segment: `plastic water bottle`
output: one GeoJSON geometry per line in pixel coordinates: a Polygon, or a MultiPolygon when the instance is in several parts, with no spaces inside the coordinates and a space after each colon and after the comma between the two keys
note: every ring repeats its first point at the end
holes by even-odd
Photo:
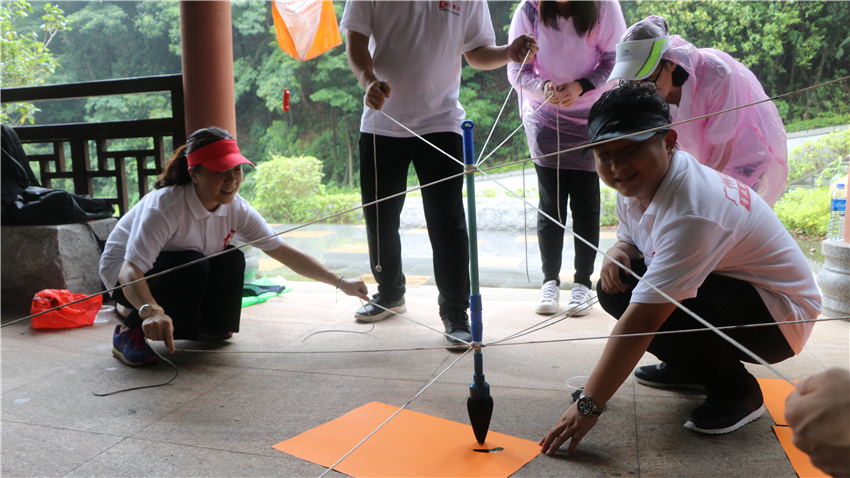
{"type": "Polygon", "coordinates": [[[843,240],[847,192],[843,183],[839,183],[831,196],[830,211],[830,221],[829,221],[827,237],[830,240],[835,240],[839,241],[843,240]]]}

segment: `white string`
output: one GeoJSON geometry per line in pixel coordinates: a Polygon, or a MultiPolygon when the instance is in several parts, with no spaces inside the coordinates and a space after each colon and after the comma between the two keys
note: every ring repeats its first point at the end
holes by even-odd
{"type": "MultiPolygon", "coordinates": [[[[525,258],[525,269],[528,283],[531,283],[530,277],[528,255],[527,213],[527,209],[524,203],[523,206],[523,223],[525,258]]],[[[521,121],[524,125],[523,110],[523,89],[521,86],[518,91],[519,96],[518,115],[521,121]]],[[[526,199],[525,165],[524,162],[522,165],[522,181],[523,199],[526,199]]],[[[524,128],[521,136],[522,150],[524,151],[527,146],[527,140],[524,128]]]]}
{"type": "MultiPolygon", "coordinates": [[[[365,335],[370,333],[374,331],[375,325],[375,321],[368,309],[366,307],[366,311],[369,316],[371,325],[370,329],[366,331],[359,331],[340,329],[329,329],[317,331],[309,334],[302,338],[302,342],[315,335],[323,333],[330,333],[334,332],[343,333],[348,333],[365,335]]],[[[361,306],[365,308],[365,304],[362,299],[357,298],[360,300],[361,306]]]]}
{"type": "MultiPolygon", "coordinates": [[[[565,222],[562,218],[560,202],[560,152],[557,156],[556,169],[556,194],[557,210],[558,218],[559,222],[565,222]]],[[[556,133],[557,143],[556,150],[560,150],[560,139],[559,118],[560,102],[556,107],[556,133]]]]}
{"type": "Polygon", "coordinates": [[[374,306],[411,322],[419,325],[436,332],[448,338],[450,338],[460,342],[468,346],[473,346],[470,342],[463,340],[445,332],[427,325],[413,319],[409,318],[390,309],[384,307],[377,303],[373,303],[374,306]]]}
{"type": "MultiPolygon", "coordinates": [[[[521,115],[521,124],[511,133],[482,160],[478,161],[475,165],[477,167],[485,161],[497,151],[511,138],[516,134],[519,130],[524,128],[524,122],[521,115]]],[[[539,110],[543,107],[554,94],[554,92],[548,96],[540,106],[537,107],[534,112],[530,117],[536,115],[539,110]]],[[[508,164],[497,166],[502,167],[509,165],[508,164]]]]}
{"type": "Polygon", "coordinates": [[[454,361],[417,393],[412,397],[401,407],[369,434],[342,457],[318,477],[322,478],[364,443],[399,413],[403,410],[415,399],[420,395],[445,373],[464,357],[472,349],[470,348],[465,351],[454,361]]]}
{"type": "Polygon", "coordinates": [[[373,110],[372,121],[373,131],[372,135],[373,145],[373,156],[375,179],[374,177],[375,197],[376,231],[376,264],[375,269],[379,274],[382,270],[380,256],[380,231],[379,208],[378,204],[379,200],[378,193],[378,176],[377,157],[376,138],[377,134],[375,126],[375,117],[377,114],[377,110],[373,110]]]}
{"type": "MultiPolygon", "coordinates": [[[[503,111],[515,88],[509,88],[508,93],[498,114],[492,126],[489,134],[480,152],[478,160],[480,160],[484,153],[493,133],[497,126],[503,111]]],[[[515,76],[513,84],[516,85],[529,54],[532,52],[529,48],[515,76]]],[[[523,85],[519,85],[518,90],[521,92],[523,85]]],[[[521,94],[520,92],[520,105],[521,103],[521,94]]]]}
{"type": "Polygon", "coordinates": [[[465,166],[464,163],[443,150],[416,133],[382,111],[385,117],[386,117],[410,133],[415,137],[418,138],[427,144],[431,146],[439,152],[462,166],[465,166]]]}
{"type": "MultiPolygon", "coordinates": [[[[179,352],[194,353],[229,354],[256,354],[279,355],[314,354],[345,354],[368,353],[411,352],[437,350],[447,350],[443,345],[439,347],[419,347],[392,349],[327,350],[323,351],[264,351],[250,350],[246,351],[209,349],[175,349],[179,352]]],[[[616,338],[625,338],[655,335],[669,335],[712,331],[708,328],[690,329],[624,334],[579,337],[522,342],[503,342],[499,341],[473,345],[473,347],[487,347],[513,345],[525,345],[543,343],[552,343],[597,340],[616,338]]],[[[729,330],[811,323],[850,320],[850,316],[835,317],[766,323],[720,326],[716,328],[720,330],[729,330]]]]}

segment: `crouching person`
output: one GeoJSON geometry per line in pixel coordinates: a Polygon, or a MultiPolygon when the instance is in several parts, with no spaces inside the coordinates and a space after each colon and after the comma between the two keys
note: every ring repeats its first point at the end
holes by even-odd
{"type": "MultiPolygon", "coordinates": [[[[590,142],[617,139],[593,148],[597,171],[604,182],[618,191],[617,210],[619,220],[618,241],[607,254],[645,279],[640,283],[609,259],[605,260],[597,289],[600,306],[619,321],[611,335],[649,333],[705,328],[647,284],[653,285],[716,327],[813,319],[820,315],[820,295],[802,252],[764,201],[749,188],[732,178],[699,164],[690,154],[676,150],[676,131],[667,128],[622,139],[615,138],[670,124],[668,105],[647,85],[628,84],[604,94],[589,112],[590,142]]],[[[697,432],[715,434],[731,432],[762,415],[765,406],[759,384],[742,363],[754,360],[715,332],[708,331],[663,335],[610,338],[580,397],[540,442],[544,452],[551,455],[570,438],[569,454],[593,426],[607,403],[647,350],[663,363],[639,368],[634,372],[639,384],[665,388],[679,387],[705,389],[706,401],[688,416],[684,426],[697,432]]],[[[726,334],[769,363],[778,363],[801,351],[811,332],[812,322],[727,330],[726,334]]]]}
{"type": "MultiPolygon", "coordinates": [[[[108,238],[100,263],[100,274],[105,286],[112,288],[233,248],[229,243],[233,238],[247,243],[267,237],[254,245],[298,274],[337,287],[347,294],[369,300],[367,288],[361,279],[343,279],[332,272],[314,258],[283,241],[248,202],[237,194],[243,178],[242,164],[254,165],[240,153],[236,142],[227,131],[212,127],[199,130],[192,134],[186,145],[177,150],[154,185],[156,190],[146,195],[118,223],[108,238]]],[[[239,330],[245,265],[244,254],[238,249],[148,280],[139,282],[113,292],[113,297],[126,317],[124,325],[117,326],[113,336],[113,354],[127,365],[136,366],[156,363],[158,359],[145,340],[163,341],[171,353],[175,352],[174,339],[227,339],[239,330]]]]}

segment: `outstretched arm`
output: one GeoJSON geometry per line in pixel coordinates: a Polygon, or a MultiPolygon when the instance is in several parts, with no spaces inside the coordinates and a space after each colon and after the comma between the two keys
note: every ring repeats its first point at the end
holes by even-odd
{"type": "MultiPolygon", "coordinates": [[[[148,339],[156,341],[163,341],[171,353],[175,353],[175,347],[173,341],[173,324],[172,320],[165,311],[155,310],[142,324],[143,333],[148,339]]],[[[146,280],[125,287],[123,291],[124,295],[136,309],[140,309],[144,304],[158,305],[152,294],[146,280]]],[[[134,264],[125,260],[119,273],[118,284],[128,284],[144,277],[144,272],[134,264]]]]}
{"type": "Polygon", "coordinates": [[[491,70],[504,66],[510,62],[522,63],[524,58],[526,64],[530,63],[538,49],[537,43],[531,35],[527,34],[518,37],[509,44],[501,46],[490,45],[486,45],[463,53],[468,63],[474,68],[481,70],[491,70]]]}
{"type": "MultiPolygon", "coordinates": [[[[597,407],[602,409],[629,375],[645,352],[653,336],[644,336],[615,338],[608,339],[601,359],[591,374],[583,393],[592,399],[597,407]]],[[[542,452],[552,456],[564,443],[570,440],[568,455],[572,455],[577,445],[596,423],[599,418],[580,415],[574,402],[540,442],[542,452]]],[[[656,332],[677,306],[671,303],[649,304],[631,303],[612,331],[612,335],[620,335],[651,332],[656,332]]]]}
{"type": "Polygon", "coordinates": [[[328,269],[320,262],[313,257],[288,243],[284,242],[280,247],[265,253],[300,275],[335,287],[338,286],[346,295],[355,296],[367,301],[369,301],[368,290],[364,282],[360,279],[345,279],[340,281],[340,277],[328,269]]]}

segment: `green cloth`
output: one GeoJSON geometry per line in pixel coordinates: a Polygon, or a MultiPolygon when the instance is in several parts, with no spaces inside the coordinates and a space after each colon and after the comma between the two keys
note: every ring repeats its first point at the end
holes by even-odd
{"type": "Polygon", "coordinates": [[[271,278],[269,277],[263,277],[254,281],[251,284],[263,286],[281,286],[285,287],[278,293],[274,292],[267,292],[254,296],[242,297],[242,308],[246,307],[264,302],[273,297],[279,296],[292,290],[292,287],[288,285],[286,279],[280,276],[271,278]]]}

